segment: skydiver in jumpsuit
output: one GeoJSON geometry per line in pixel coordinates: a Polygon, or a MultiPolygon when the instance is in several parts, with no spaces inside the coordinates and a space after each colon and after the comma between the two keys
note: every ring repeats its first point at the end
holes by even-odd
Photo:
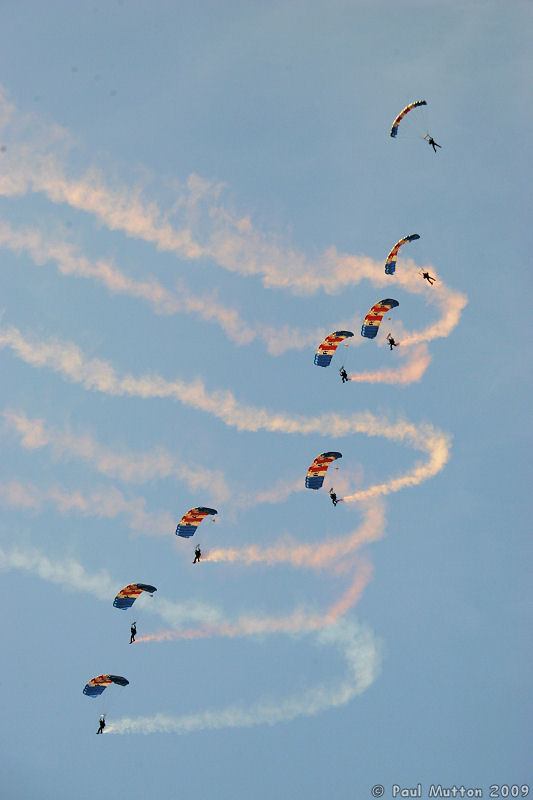
{"type": "Polygon", "coordinates": [[[387,337],[387,340],[389,344],[391,352],[393,349],[393,347],[398,347],[399,343],[395,341],[391,334],[389,333],[387,337]]]}
{"type": "Polygon", "coordinates": [[[433,147],[434,152],[436,153],[436,149],[437,147],[441,148],[441,147],[431,136],[427,135],[428,143],[429,145],[433,147]]]}
{"type": "Polygon", "coordinates": [[[130,631],[131,634],[130,639],[130,644],[134,642],[135,642],[136,630],[136,622],[134,621],[131,626],[130,631]]]}
{"type": "Polygon", "coordinates": [[[99,728],[96,733],[98,734],[102,734],[106,724],[105,721],[105,716],[103,713],[100,717],[99,724],[99,728]]]}

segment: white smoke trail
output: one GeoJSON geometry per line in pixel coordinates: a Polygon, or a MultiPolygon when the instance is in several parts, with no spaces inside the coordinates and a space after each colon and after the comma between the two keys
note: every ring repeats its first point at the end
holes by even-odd
{"type": "Polygon", "coordinates": [[[307,690],[296,696],[274,701],[262,700],[247,708],[232,706],[217,710],[209,710],[176,717],[161,713],[150,717],[122,718],[108,724],[105,732],[111,734],[138,734],[165,733],[186,734],[199,731],[252,726],[264,724],[272,725],[293,720],[299,717],[313,716],[330,708],[342,707],[366,690],[376,679],[380,670],[380,646],[370,630],[354,623],[343,620],[316,635],[316,642],[321,646],[336,646],[347,661],[347,674],[344,681],[335,680],[333,685],[321,684],[307,690]]]}
{"type": "MultiPolygon", "coordinates": [[[[260,275],[266,288],[283,288],[299,294],[309,294],[321,290],[332,293],[365,280],[388,289],[397,285],[421,295],[429,302],[440,307],[442,319],[424,331],[410,336],[405,343],[413,344],[448,335],[457,322],[467,298],[445,286],[441,279],[436,287],[427,287],[409,259],[403,259],[394,277],[384,275],[384,261],[338,253],[335,247],[330,247],[312,263],[302,253],[255,229],[249,217],[236,214],[220,203],[221,186],[194,175],[189,177],[173,209],[165,213],[154,201],[142,200],[142,189],[129,186],[109,187],[103,173],[93,168],[76,178],[69,177],[59,154],[67,150],[66,134],[51,126],[43,132],[41,122],[31,115],[22,116],[8,101],[0,86],[0,117],[7,135],[12,124],[16,137],[0,178],[0,194],[7,196],[23,195],[29,192],[43,192],[53,203],[65,203],[91,214],[111,230],[121,230],[127,235],[154,244],[158,250],[172,252],[180,258],[191,260],[209,258],[224,269],[242,275],[260,275]],[[181,219],[181,228],[170,225],[169,218],[178,214],[181,219]],[[26,144],[19,143],[26,128],[26,144]],[[39,127],[38,139],[33,133],[39,127]]],[[[230,311],[212,308],[212,314],[231,336],[253,337],[254,333],[245,327],[240,331],[240,323],[230,311]]],[[[272,339],[272,330],[265,325],[261,332],[273,354],[294,338],[272,339]]],[[[194,298],[198,313],[206,313],[199,298],[194,298]]],[[[154,303],[149,281],[144,287],[154,303]]],[[[123,278],[117,281],[125,286],[123,278]]]]}
{"type": "MultiPolygon", "coordinates": [[[[218,637],[227,637],[231,638],[280,633],[291,634],[320,630],[335,624],[359,599],[372,574],[372,570],[368,562],[362,562],[351,583],[341,596],[325,613],[311,612],[301,608],[280,617],[256,616],[249,614],[240,615],[234,620],[223,616],[220,610],[212,606],[192,600],[179,603],[160,597],[154,603],[142,596],[135,602],[143,607],[143,611],[158,616],[173,628],[157,634],[149,634],[137,639],[137,643],[218,637]],[[194,624],[193,628],[183,628],[187,624],[194,624]]],[[[113,581],[105,570],[91,575],[76,559],[68,558],[53,561],[42,552],[32,548],[13,548],[7,551],[0,546],[0,569],[26,571],[44,580],[85,595],[91,595],[100,600],[111,602],[125,581],[113,581]]]]}
{"type": "Polygon", "coordinates": [[[93,574],[88,573],[82,565],[74,559],[68,558],[58,561],[53,561],[42,552],[35,549],[24,549],[14,548],[8,551],[0,547],[0,569],[7,570],[21,570],[38,576],[44,580],[61,586],[68,589],[92,595],[100,600],[111,600],[121,587],[112,581],[107,571],[103,570],[93,574]]]}
{"type": "MultiPolygon", "coordinates": [[[[166,288],[152,276],[139,281],[132,279],[110,261],[103,259],[93,262],[81,254],[74,245],[63,240],[53,239],[38,229],[25,227],[17,230],[4,221],[0,220],[0,246],[17,253],[28,253],[36,265],[41,266],[50,261],[56,262],[59,274],[92,279],[101,284],[114,294],[124,294],[150,303],[157,314],[173,315],[179,313],[195,314],[206,321],[218,324],[230,340],[239,345],[249,344],[256,339],[263,340],[270,355],[279,356],[292,349],[301,350],[314,347],[326,336],[326,329],[322,327],[311,330],[304,330],[287,325],[275,326],[258,323],[253,328],[244,321],[235,309],[226,307],[217,300],[214,293],[194,295],[181,280],[177,282],[175,293],[166,288]]],[[[357,327],[360,321],[355,319],[332,324],[331,328],[357,327]]]]}
{"type": "MultiPolygon", "coordinates": [[[[24,571],[69,590],[92,596],[100,600],[112,603],[114,597],[125,584],[139,580],[134,576],[123,576],[118,580],[113,580],[105,570],[91,574],[76,560],[72,558],[53,560],[41,551],[31,548],[14,548],[7,550],[0,547],[0,569],[24,571]]],[[[144,603],[144,611],[158,616],[165,622],[177,628],[186,624],[191,623],[214,626],[222,624],[223,617],[220,611],[212,606],[192,600],[180,603],[157,597],[157,601],[144,603]]],[[[142,603],[142,596],[135,602],[142,603]]]]}
{"type": "MultiPolygon", "coordinates": [[[[192,174],[170,214],[129,186],[110,187],[104,175],[93,168],[72,179],[57,152],[64,152],[66,140],[52,127],[38,147],[27,137],[27,143],[10,147],[10,157],[0,178],[0,194],[11,196],[41,191],[54,203],[64,203],[91,214],[110,229],[155,244],[156,249],[174,253],[182,259],[208,258],[231,273],[260,276],[266,288],[280,288],[304,295],[321,290],[331,293],[365,279],[388,290],[392,283],[383,273],[383,264],[372,259],[339,254],[333,246],[314,262],[274,237],[255,230],[249,217],[237,215],[220,202],[221,188],[192,174]],[[179,217],[178,225],[170,224],[170,216],[179,217]]],[[[429,425],[416,426],[404,421],[393,423],[368,413],[351,415],[346,420],[336,414],[308,419],[242,405],[230,391],[208,392],[203,382],[168,381],[159,376],[119,376],[107,361],[86,358],[80,349],[69,343],[28,341],[16,328],[0,329],[0,347],[10,347],[21,359],[35,366],[46,366],[86,388],[114,395],[171,398],[212,415],[238,430],[263,430],[297,434],[320,433],[338,436],[356,433],[379,436],[414,447],[427,455],[427,460],[403,475],[344,497],[345,502],[354,502],[418,484],[442,469],[448,458],[449,438],[429,425]]],[[[125,719],[108,726],[107,733],[189,732],[196,730],[275,723],[343,704],[368,687],[377,674],[379,658],[373,641],[361,641],[360,630],[342,622],[322,633],[319,642],[341,646],[348,663],[348,679],[338,687],[320,686],[276,704],[263,701],[248,709],[234,707],[173,718],[162,715],[131,720],[125,719]]],[[[266,326],[239,330],[240,318],[211,298],[206,303],[181,289],[186,310],[217,322],[234,341],[244,342],[260,336],[274,355],[285,351],[296,332],[288,328],[279,333],[266,326]]],[[[467,300],[440,283],[437,291],[426,292],[410,267],[404,267],[397,282],[404,288],[416,292],[440,309],[441,318],[421,332],[406,335],[402,345],[419,344],[451,333],[467,300]]],[[[94,271],[86,275],[104,283],[109,289],[143,297],[161,310],[170,299],[165,288],[147,281],[133,282],[108,262],[86,263],[83,268],[94,271]]],[[[409,367],[395,374],[380,372],[381,380],[394,383],[417,380],[429,362],[414,355],[409,367]]],[[[25,122],[0,92],[0,125],[14,124],[19,133],[25,122]]],[[[343,614],[355,602],[359,588],[356,581],[332,608],[331,619],[343,614]]],[[[30,487],[16,486],[20,504],[35,507],[41,500],[30,487]]],[[[85,498],[55,493],[55,501],[65,509],[84,506],[85,498]]],[[[318,333],[306,332],[310,343],[319,341],[318,333]]],[[[64,270],[73,268],[63,251],[64,270]]],[[[297,613],[290,624],[299,624],[297,613]]]]}
{"type": "Polygon", "coordinates": [[[0,330],[0,348],[9,347],[25,362],[34,366],[46,366],[88,389],[96,390],[114,396],[132,396],[144,398],[172,398],[186,405],[210,414],[232,428],[254,432],[261,430],[290,434],[302,434],[317,433],[339,437],[361,432],[369,436],[379,436],[415,447],[430,456],[425,464],[417,464],[414,470],[404,475],[345,498],[350,501],[392,492],[408,486],[414,486],[435,475],[443,468],[449,457],[449,437],[427,424],[416,426],[403,420],[394,423],[366,412],[343,417],[336,414],[328,414],[318,417],[291,416],[283,413],[272,413],[265,409],[240,404],[229,390],[219,390],[209,393],[200,378],[188,384],[180,380],[168,381],[159,376],[147,375],[136,378],[130,375],[119,377],[109,362],[99,359],[87,359],[81,349],[71,343],[65,344],[56,340],[46,342],[32,341],[24,337],[19,330],[12,326],[0,330]]]}
{"type": "Polygon", "coordinates": [[[117,488],[106,488],[86,494],[78,490],[70,490],[60,486],[54,486],[44,489],[14,480],[0,484],[0,506],[27,510],[40,511],[45,504],[53,503],[60,514],[78,513],[87,517],[114,519],[120,515],[126,516],[130,530],[147,535],[167,535],[173,528],[175,521],[171,515],[164,512],[150,513],[145,510],[146,499],[139,497],[127,499],[117,488]]]}
{"type": "Polygon", "coordinates": [[[351,374],[347,380],[357,382],[379,383],[396,384],[408,384],[419,381],[422,377],[430,363],[431,358],[425,345],[420,345],[408,351],[409,359],[405,364],[395,369],[387,369],[351,374]]]}
{"type": "Polygon", "coordinates": [[[21,437],[20,444],[27,449],[39,449],[50,446],[55,457],[65,459],[78,458],[92,465],[99,473],[130,483],[144,483],[155,479],[172,477],[183,482],[192,490],[209,488],[210,493],[219,500],[226,500],[231,494],[224,475],[221,471],[191,465],[189,459],[178,459],[162,446],[152,451],[141,453],[124,450],[117,452],[97,441],[89,433],[75,434],[68,429],[62,430],[46,425],[44,420],[37,418],[30,418],[22,411],[8,409],[2,413],[8,430],[16,431],[21,437]]]}

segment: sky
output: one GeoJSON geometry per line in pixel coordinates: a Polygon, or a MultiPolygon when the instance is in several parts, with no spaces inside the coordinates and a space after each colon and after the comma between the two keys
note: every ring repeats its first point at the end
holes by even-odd
{"type": "Polygon", "coordinates": [[[255,2],[32,2],[3,5],[0,35],[0,249],[1,256],[0,559],[3,624],[2,794],[10,800],[114,797],[211,800],[365,798],[380,785],[385,798],[419,784],[480,788],[531,784],[531,372],[530,255],[531,3],[335,1],[255,2]],[[336,329],[353,331],[325,370],[312,362],[320,340],[336,329]],[[217,509],[190,540],[174,536],[178,519],[196,505],[217,509]],[[306,471],[317,454],[340,451],[318,492],[304,488],[306,471]],[[359,334],[370,306],[386,297],[398,300],[371,341],[359,334]],[[132,581],[153,584],[158,592],[138,598],[131,612],[113,608],[114,595],[132,581]],[[127,677],[129,686],[111,686],[96,700],[82,694],[88,679],[106,673],[127,677]],[[416,233],[421,237],[401,247],[394,276],[384,275],[386,256],[399,238],[416,233]],[[393,120],[406,104],[423,98],[428,105],[405,116],[396,139],[389,136],[393,120]],[[93,738],[102,712],[107,722],[104,736],[93,738]],[[434,154],[424,135],[430,133],[442,147],[434,154]],[[138,640],[129,645],[129,627],[136,619],[138,640]],[[195,544],[201,544],[203,560],[192,565],[195,544]],[[420,275],[425,270],[438,279],[432,287],[420,275]],[[344,502],[331,505],[330,485],[344,502]],[[388,332],[401,344],[388,349],[388,332]]]}

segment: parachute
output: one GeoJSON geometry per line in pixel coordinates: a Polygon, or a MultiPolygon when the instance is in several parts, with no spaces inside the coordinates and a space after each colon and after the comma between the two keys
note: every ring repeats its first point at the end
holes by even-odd
{"type": "Polygon", "coordinates": [[[390,134],[391,137],[396,137],[398,132],[398,128],[401,121],[407,113],[411,111],[411,110],[420,106],[427,105],[427,102],[424,100],[420,100],[411,103],[406,106],[395,119],[392,126],[390,134]]]}
{"type": "Polygon", "coordinates": [[[367,314],[362,325],[361,334],[364,337],[372,339],[376,337],[380,324],[384,315],[392,308],[399,306],[398,300],[390,299],[384,299],[373,306],[367,314]]]}
{"type": "Polygon", "coordinates": [[[391,275],[395,273],[397,255],[400,248],[405,244],[412,241],[420,238],[420,235],[416,234],[414,234],[404,237],[396,243],[388,255],[387,260],[385,266],[385,273],[391,275]]]}
{"type": "Polygon", "coordinates": [[[182,517],[177,526],[175,534],[185,538],[189,538],[193,536],[198,526],[207,515],[217,515],[217,510],[205,507],[197,507],[190,510],[182,517]]]}
{"type": "Polygon", "coordinates": [[[353,333],[349,331],[335,331],[326,337],[319,346],[316,352],[314,360],[314,364],[323,367],[328,367],[338,346],[345,338],[353,337],[353,333]]]}
{"type": "Polygon", "coordinates": [[[113,607],[123,610],[131,607],[139,595],[144,591],[145,591],[152,595],[157,589],[153,586],[140,583],[134,583],[126,586],[120,590],[113,602],[113,607]]]}
{"type": "Polygon", "coordinates": [[[338,452],[325,452],[316,457],[308,469],[305,484],[306,488],[317,490],[322,487],[326,473],[330,464],[337,459],[342,458],[342,454],[338,452]]]}
{"type": "Polygon", "coordinates": [[[93,698],[102,694],[105,689],[112,683],[123,686],[129,685],[129,681],[123,677],[109,674],[104,674],[93,678],[88,682],[83,690],[83,693],[88,696],[93,698]]]}

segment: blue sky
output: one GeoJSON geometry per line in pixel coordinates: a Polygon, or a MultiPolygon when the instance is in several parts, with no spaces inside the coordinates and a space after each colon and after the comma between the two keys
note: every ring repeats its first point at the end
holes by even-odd
{"type": "Polygon", "coordinates": [[[21,2],[3,11],[0,38],[0,244],[2,258],[0,548],[4,618],[2,775],[9,799],[158,795],[162,798],[365,798],[378,782],[390,798],[392,784],[488,787],[493,783],[525,784],[531,776],[530,589],[531,316],[524,300],[531,291],[528,132],[531,126],[531,5],[527,3],[310,2],[122,3],[21,2]],[[304,489],[305,471],[315,456],[331,449],[343,453],[318,493],[304,489]],[[399,300],[374,341],[362,340],[359,327],[369,307],[386,296],[399,300]],[[325,370],[312,360],[322,336],[340,327],[356,333],[325,370]],[[197,504],[219,509],[190,542],[174,537],[176,521],[197,504]],[[137,600],[133,615],[112,608],[114,593],[135,580],[159,587],[154,597],[137,600]],[[110,687],[97,702],[81,694],[87,679],[106,672],[127,676],[129,687],[110,687]],[[394,117],[408,102],[424,97],[429,106],[406,117],[395,141],[388,135],[394,117]],[[414,232],[422,237],[401,249],[394,278],[382,266],[395,241],[414,232]],[[333,509],[326,492],[331,484],[346,500],[333,509]],[[135,616],[141,641],[129,647],[129,623],[135,616]],[[107,713],[107,735],[94,738],[100,712],[107,713]],[[443,147],[435,156],[422,137],[429,131],[443,147]],[[207,556],[199,566],[191,565],[196,540],[207,556]],[[385,345],[389,330],[402,342],[392,353],[385,345]],[[435,288],[423,283],[421,267],[438,277],[435,288]],[[343,386],[337,370],[343,362],[353,380],[343,386]]]}

